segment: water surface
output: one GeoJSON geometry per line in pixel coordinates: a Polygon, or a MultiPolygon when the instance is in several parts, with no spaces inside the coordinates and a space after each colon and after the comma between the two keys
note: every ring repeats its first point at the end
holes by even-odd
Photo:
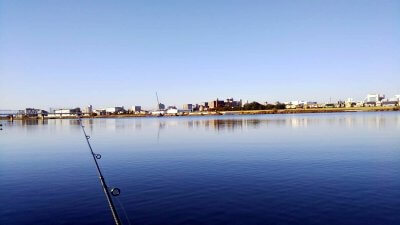
{"type": "MultiPolygon", "coordinates": [[[[361,113],[352,113],[194,117],[101,119],[87,119],[83,121],[95,151],[103,156],[99,161],[109,185],[118,187],[123,191],[116,202],[120,214],[126,225],[124,210],[133,224],[361,224],[400,224],[400,112],[361,113]]],[[[0,224],[112,224],[113,222],[90,155],[81,130],[76,120],[46,120],[42,121],[16,121],[12,123],[3,121],[3,129],[0,133],[0,182],[2,189],[0,193],[0,224]]]]}

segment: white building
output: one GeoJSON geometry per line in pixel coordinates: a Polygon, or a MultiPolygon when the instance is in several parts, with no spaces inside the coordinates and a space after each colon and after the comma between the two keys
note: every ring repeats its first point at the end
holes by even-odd
{"type": "Polygon", "coordinates": [[[166,113],[169,114],[176,114],[180,111],[179,110],[175,108],[172,108],[168,109],[166,113]]]}
{"type": "Polygon", "coordinates": [[[123,113],[125,111],[123,107],[111,107],[104,109],[107,111],[105,112],[109,114],[113,114],[117,113],[115,114],[123,113]]]}
{"type": "Polygon", "coordinates": [[[319,107],[317,102],[314,101],[312,102],[313,101],[309,101],[305,103],[304,107],[309,108],[318,108],[319,107]]]}
{"type": "Polygon", "coordinates": [[[94,110],[94,114],[95,113],[98,115],[106,115],[106,110],[104,109],[98,109],[94,110]]]}
{"type": "Polygon", "coordinates": [[[142,110],[141,111],[141,106],[132,106],[131,109],[132,112],[141,112],[142,110]]]}
{"type": "Polygon", "coordinates": [[[381,106],[398,106],[400,103],[400,95],[395,95],[393,98],[385,99],[381,101],[381,106]]]}
{"type": "Polygon", "coordinates": [[[57,116],[61,117],[76,116],[80,114],[81,114],[81,112],[80,108],[75,108],[73,109],[59,109],[54,111],[54,114],[57,116]]]}
{"type": "Polygon", "coordinates": [[[354,98],[348,98],[345,102],[345,107],[347,108],[354,107],[358,104],[352,99],[354,98]]]}
{"type": "Polygon", "coordinates": [[[357,103],[356,101],[355,107],[363,107],[364,106],[364,102],[362,101],[358,101],[357,103]]]}
{"type": "Polygon", "coordinates": [[[399,101],[382,101],[381,106],[391,107],[398,106],[399,106],[399,101]]]}
{"type": "MultiPolygon", "coordinates": [[[[301,101],[297,100],[295,101],[285,102],[284,105],[285,103],[285,108],[290,109],[300,108],[304,108],[307,104],[307,102],[305,101],[301,101]]],[[[314,101],[313,104],[317,105],[316,101],[315,103],[314,101]]],[[[310,104],[311,106],[311,101],[310,104]]]]}
{"type": "Polygon", "coordinates": [[[172,109],[168,109],[166,112],[166,114],[171,115],[182,115],[186,113],[190,113],[192,111],[190,110],[182,110],[174,108],[170,108],[172,109]]]}
{"type": "Polygon", "coordinates": [[[370,103],[375,102],[375,103],[379,102],[385,98],[385,95],[377,94],[368,94],[366,98],[366,102],[370,103]]]}
{"type": "Polygon", "coordinates": [[[88,106],[84,108],[83,113],[87,115],[91,115],[93,113],[93,109],[92,105],[88,105],[88,106]]]}
{"type": "Polygon", "coordinates": [[[184,104],[183,107],[184,110],[187,110],[192,111],[193,109],[193,105],[191,104],[184,104]]]}
{"type": "Polygon", "coordinates": [[[166,112],[163,110],[155,110],[157,111],[153,111],[150,113],[154,116],[161,116],[165,115],[166,112]]]}

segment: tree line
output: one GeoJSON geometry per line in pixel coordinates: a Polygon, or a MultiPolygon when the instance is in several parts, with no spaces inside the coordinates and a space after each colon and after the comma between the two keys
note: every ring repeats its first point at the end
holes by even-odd
{"type": "Polygon", "coordinates": [[[231,111],[250,110],[272,110],[285,109],[285,104],[277,102],[279,103],[275,104],[261,104],[255,101],[252,101],[254,102],[244,104],[242,107],[237,106],[235,107],[227,106],[219,107],[214,110],[219,111],[231,111]]]}

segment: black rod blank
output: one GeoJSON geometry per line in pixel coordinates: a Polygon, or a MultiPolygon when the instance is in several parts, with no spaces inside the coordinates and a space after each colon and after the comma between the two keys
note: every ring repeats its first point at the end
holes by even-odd
{"type": "Polygon", "coordinates": [[[100,169],[97,159],[101,157],[99,154],[95,154],[93,151],[93,150],[89,141],[90,136],[87,135],[83,125],[80,117],[78,117],[78,120],[81,127],[91,153],[96,166],[96,167],[99,177],[102,187],[107,199],[110,209],[112,213],[113,218],[116,225],[121,225],[121,221],[118,214],[113,202],[113,201],[104,178],[100,169]]]}

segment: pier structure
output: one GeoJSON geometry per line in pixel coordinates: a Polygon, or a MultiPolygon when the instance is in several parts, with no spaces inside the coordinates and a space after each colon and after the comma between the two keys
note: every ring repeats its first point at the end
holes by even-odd
{"type": "Polygon", "coordinates": [[[5,118],[6,118],[12,121],[17,117],[21,117],[25,114],[24,110],[0,110],[0,117],[5,118]]]}

